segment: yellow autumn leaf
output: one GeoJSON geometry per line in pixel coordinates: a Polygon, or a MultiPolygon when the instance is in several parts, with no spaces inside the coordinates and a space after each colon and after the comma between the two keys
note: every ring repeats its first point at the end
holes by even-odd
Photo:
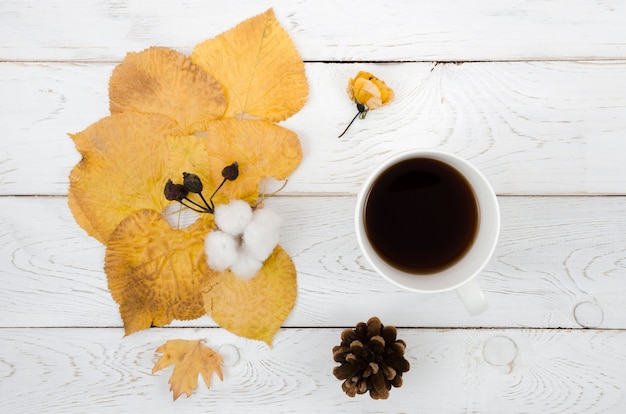
{"type": "Polygon", "coordinates": [[[167,170],[166,174],[172,179],[179,177],[182,172],[187,172],[194,173],[200,176],[206,184],[210,175],[210,170],[207,161],[206,152],[208,151],[206,138],[193,135],[187,136],[170,136],[166,137],[167,157],[167,170]]]}
{"type": "Polygon", "coordinates": [[[249,19],[212,39],[207,40],[196,46],[190,57],[193,62],[215,77],[224,89],[228,101],[228,105],[224,118],[240,118],[245,114],[252,117],[265,119],[276,122],[283,120],[299,111],[305,103],[308,95],[308,87],[303,62],[290,37],[277,20],[272,8],[263,13],[249,19]]]}
{"type": "MultiPolygon", "coordinates": [[[[208,142],[206,138],[192,135],[187,136],[170,136],[166,138],[166,145],[168,149],[166,173],[167,178],[178,184],[182,183],[183,173],[189,173],[196,174],[204,185],[203,194],[212,194],[219,183],[214,183],[211,177],[211,169],[207,160],[208,142]]],[[[198,196],[191,193],[187,196],[197,202],[201,202],[198,196]]]]}
{"type": "Polygon", "coordinates": [[[266,342],[270,347],[273,338],[294,306],[297,294],[296,269],[290,257],[281,247],[277,246],[257,275],[249,280],[244,280],[235,276],[231,271],[219,272],[210,270],[211,274],[207,279],[203,291],[206,312],[222,327],[240,336],[266,342]]]}
{"type": "Polygon", "coordinates": [[[198,385],[198,376],[201,375],[205,382],[207,388],[210,388],[211,380],[214,372],[223,381],[223,375],[221,367],[223,359],[219,354],[204,345],[202,340],[169,340],[155,351],[163,354],[155,364],[152,371],[153,374],[171,365],[175,365],[169,381],[170,389],[173,393],[174,402],[184,392],[188,398],[198,385]]]}
{"type": "Polygon", "coordinates": [[[95,123],[82,132],[70,135],[83,158],[71,171],[68,202],[76,220],[89,234],[104,243],[119,223],[129,215],[144,209],[162,210],[167,202],[163,194],[167,153],[166,137],[178,130],[175,123],[165,116],[153,114],[124,113],[106,117],[95,123]]]}
{"type": "MultiPolygon", "coordinates": [[[[303,63],[290,38],[278,22],[271,9],[214,38],[197,46],[192,59],[167,48],[154,47],[138,53],[130,53],[113,72],[109,87],[111,116],[102,119],[79,133],[70,135],[83,158],[71,172],[68,202],[76,221],[90,234],[106,245],[105,268],[111,293],[117,303],[127,335],[142,329],[168,324],[174,319],[195,319],[208,311],[219,324],[237,334],[269,343],[295,304],[296,294],[296,271],[291,258],[277,246],[255,278],[245,282],[229,272],[214,272],[208,266],[204,246],[206,236],[214,227],[213,214],[200,214],[197,222],[184,229],[173,229],[163,218],[162,211],[173,202],[166,199],[164,191],[167,182],[177,191],[168,193],[168,199],[189,202],[189,209],[203,194],[209,197],[225,181],[209,205],[219,204],[235,198],[257,201],[260,181],[270,177],[283,181],[297,168],[303,156],[297,134],[272,123],[290,117],[304,105],[308,92],[303,63]],[[234,180],[222,175],[224,166],[238,166],[239,176],[234,180]],[[193,175],[193,181],[180,182],[193,175]]],[[[176,381],[175,397],[196,387],[181,379],[176,381]]]]}
{"type": "Polygon", "coordinates": [[[176,51],[162,47],[153,47],[138,53],[128,53],[125,59],[114,69],[109,84],[110,109],[112,113],[131,111],[145,113],[157,113],[167,116],[176,121],[184,132],[188,134],[201,130],[207,121],[221,118],[226,108],[226,100],[220,84],[210,75],[194,64],[184,55],[176,51]]]}
{"type": "Polygon", "coordinates": [[[193,225],[181,230],[173,229],[163,218],[161,214],[150,210],[143,210],[123,220],[108,240],[105,258],[105,269],[108,280],[108,286],[114,299],[118,304],[126,335],[153,326],[160,326],[170,323],[173,319],[186,320],[198,318],[204,314],[202,287],[206,285],[205,279],[209,272],[204,251],[204,238],[213,225],[213,215],[202,215],[193,225]]]}
{"type": "Polygon", "coordinates": [[[273,178],[277,180],[284,180],[296,169],[302,158],[302,152],[299,139],[294,132],[267,121],[259,120],[246,120],[227,119],[212,122],[207,125],[207,161],[211,169],[212,182],[218,182],[222,179],[221,172],[223,167],[237,161],[239,166],[239,177],[234,181],[225,183],[220,193],[229,199],[240,198],[253,202],[258,197],[259,182],[265,178],[273,178]]]}

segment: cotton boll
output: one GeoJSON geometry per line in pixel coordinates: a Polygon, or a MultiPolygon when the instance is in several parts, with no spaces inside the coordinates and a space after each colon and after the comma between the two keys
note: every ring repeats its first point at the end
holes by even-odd
{"type": "Polygon", "coordinates": [[[247,252],[243,251],[239,256],[236,262],[231,266],[231,270],[235,275],[244,280],[248,280],[254,277],[263,266],[263,262],[257,259],[252,256],[247,252]]]}
{"type": "Polygon", "coordinates": [[[205,240],[205,252],[208,258],[207,263],[213,270],[222,271],[230,267],[238,260],[239,254],[239,248],[237,240],[232,236],[224,232],[215,230],[208,234],[205,240]]]}
{"type": "Polygon", "coordinates": [[[256,210],[249,225],[246,228],[243,235],[243,247],[249,254],[258,260],[265,261],[274,249],[278,242],[279,238],[279,231],[281,219],[274,211],[266,207],[256,210]]]}
{"type": "Polygon", "coordinates": [[[252,209],[248,203],[242,200],[232,200],[227,204],[220,204],[215,209],[215,222],[219,229],[233,236],[237,236],[243,233],[244,230],[251,220],[253,215],[252,209]]]}

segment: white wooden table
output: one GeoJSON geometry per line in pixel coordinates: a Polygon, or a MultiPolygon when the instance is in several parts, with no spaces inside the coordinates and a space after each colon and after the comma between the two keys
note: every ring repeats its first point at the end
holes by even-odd
{"type": "Polygon", "coordinates": [[[357,1],[128,1],[85,0],[49,1],[0,0],[0,411],[8,413],[201,412],[445,412],[622,413],[626,402],[626,3],[620,0],[562,0],[529,2],[522,0],[357,1]],[[284,191],[271,202],[284,219],[281,243],[297,264],[299,289],[296,306],[275,339],[274,347],[233,336],[206,318],[124,336],[117,306],[109,294],[103,267],[104,247],[77,226],[67,206],[68,173],[80,158],[66,132],[78,132],[108,113],[107,82],[113,68],[129,52],[160,44],[188,54],[195,44],[271,7],[305,59],[311,95],[305,108],[283,124],[300,136],[305,158],[284,191]],[[491,307],[479,317],[469,317],[454,293],[424,295],[402,292],[376,275],[359,252],[352,224],[356,192],[374,164],[396,151],[417,147],[444,149],[466,158],[482,170],[497,191],[502,213],[501,240],[493,258],[479,278],[491,307]],[[333,374],[332,350],[342,330],[375,315],[386,324],[398,326],[411,364],[402,388],[393,389],[387,401],[346,397],[333,374]],[[202,384],[191,397],[173,401],[167,385],[169,370],[150,375],[159,344],[174,338],[202,339],[225,355],[224,381],[215,380],[209,391],[202,384]],[[335,138],[356,111],[345,95],[346,80],[360,70],[369,70],[387,82],[396,92],[396,101],[355,123],[344,139],[335,138]]]}

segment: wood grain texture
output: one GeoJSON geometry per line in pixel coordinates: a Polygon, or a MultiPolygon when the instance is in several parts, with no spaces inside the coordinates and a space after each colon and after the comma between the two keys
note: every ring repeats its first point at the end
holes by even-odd
{"type": "MultiPolygon", "coordinates": [[[[626,259],[626,205],[623,197],[500,197],[502,216],[501,238],[494,257],[479,278],[490,304],[490,309],[478,318],[469,317],[453,292],[429,295],[403,292],[378,276],[361,255],[354,232],[353,213],[355,202],[354,197],[278,197],[267,201],[283,218],[281,244],[293,258],[298,272],[298,300],[285,325],[317,327],[350,325],[354,319],[377,315],[399,326],[437,327],[476,327],[601,328],[626,329],[626,288],[623,283],[626,259]]],[[[1,197],[0,202],[0,228],[4,229],[0,239],[0,326],[4,327],[121,326],[118,310],[109,293],[103,268],[104,247],[84,233],[75,223],[64,198],[1,197]]],[[[215,326],[208,316],[192,322],[176,322],[174,326],[215,326]]]]}
{"type": "Polygon", "coordinates": [[[388,401],[373,401],[364,395],[350,400],[341,390],[341,383],[333,377],[332,347],[340,342],[341,328],[326,329],[284,329],[279,332],[272,350],[262,343],[241,339],[219,329],[155,329],[123,338],[122,329],[1,329],[0,384],[4,411],[24,413],[71,413],[147,412],[156,413],[185,412],[238,413],[262,411],[275,413],[298,412],[364,412],[471,412],[492,413],[515,412],[585,413],[618,412],[626,402],[626,360],[622,351],[626,332],[587,330],[454,330],[400,329],[398,336],[407,342],[406,356],[412,367],[404,376],[403,387],[392,390],[388,401]],[[174,403],[167,383],[171,370],[150,374],[157,357],[154,350],[167,340],[176,338],[193,339],[206,338],[207,345],[224,355],[224,381],[214,378],[210,391],[202,383],[190,398],[182,397],[174,403]]]}
{"type": "Polygon", "coordinates": [[[425,0],[416,2],[267,0],[251,1],[188,0],[181,2],[136,0],[0,1],[0,327],[0,411],[11,413],[201,413],[289,412],[622,413],[626,400],[626,285],[626,162],[626,4],[617,0],[555,0],[548,2],[520,0],[425,0]],[[280,195],[268,202],[283,216],[281,243],[297,264],[299,286],[297,304],[275,339],[273,348],[237,337],[216,326],[209,317],[123,336],[122,324],[103,272],[104,247],[77,227],[67,206],[68,173],[81,158],[66,133],[79,131],[108,114],[107,82],[112,70],[127,53],[156,45],[170,47],[188,54],[195,45],[272,6],[304,58],[311,94],[304,109],[282,124],[299,134],[305,159],[280,195]],[[396,151],[415,147],[438,148],[459,154],[482,170],[498,192],[502,213],[502,235],[494,257],[479,278],[491,306],[479,317],[469,317],[453,292],[423,296],[400,291],[375,274],[358,249],[353,228],[354,196],[374,165],[396,151]],[[375,315],[399,328],[412,368],[387,402],[347,398],[333,375],[332,347],[338,343],[342,329],[375,315]],[[169,370],[150,375],[158,345],[175,338],[204,339],[225,357],[224,382],[215,378],[210,391],[201,384],[194,396],[173,402],[167,382],[169,370]],[[356,111],[345,92],[347,80],[360,70],[369,70],[384,80],[396,91],[396,101],[355,123],[341,141],[336,138],[356,111]]]}
{"type": "MultiPolygon", "coordinates": [[[[311,88],[309,102],[301,111],[282,124],[298,133],[303,147],[304,159],[283,193],[355,194],[374,165],[396,151],[419,147],[440,149],[453,152],[471,161],[487,176],[498,194],[626,194],[626,165],[623,161],[626,144],[626,61],[599,62],[530,62],[443,64],[424,63],[384,64],[307,64],[306,68],[311,88]],[[358,120],[342,139],[336,139],[356,111],[345,92],[347,80],[359,70],[370,70],[393,86],[398,99],[390,105],[370,113],[365,120],[358,120]]],[[[107,81],[115,64],[0,63],[0,82],[0,195],[67,195],[69,170],[81,159],[66,133],[80,131],[108,114],[107,81]]]]}
{"type": "Polygon", "coordinates": [[[0,35],[3,40],[0,56],[2,60],[87,60],[120,59],[127,51],[140,50],[151,45],[169,46],[189,53],[193,46],[206,38],[213,37],[243,20],[273,7],[281,24],[286,27],[305,60],[311,61],[508,60],[626,58],[626,8],[622,2],[610,0],[561,0],[546,2],[530,2],[522,0],[490,0],[473,3],[457,0],[406,2],[373,2],[359,3],[324,0],[316,2],[276,0],[230,2],[224,1],[187,1],[178,5],[162,0],[152,1],[138,0],[126,2],[100,0],[52,2],[25,2],[17,0],[3,0],[0,4],[0,35]]]}

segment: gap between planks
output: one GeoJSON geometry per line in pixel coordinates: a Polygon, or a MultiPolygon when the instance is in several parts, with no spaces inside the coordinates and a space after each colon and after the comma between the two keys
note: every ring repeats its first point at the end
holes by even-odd
{"type": "MultiPolygon", "coordinates": [[[[520,194],[512,193],[495,194],[499,198],[587,198],[615,198],[626,197],[626,193],[622,194],[608,193],[578,193],[556,194],[534,194],[524,193],[520,194]]],[[[294,192],[292,193],[287,193],[275,194],[265,199],[276,198],[356,198],[357,194],[348,192],[294,192]]],[[[67,195],[26,194],[1,194],[0,199],[5,198],[38,198],[61,199],[66,199],[67,195]]],[[[263,194],[258,195],[263,196],[263,194]]]]}
{"type": "MultiPolygon", "coordinates": [[[[396,329],[403,330],[426,331],[564,331],[615,332],[626,332],[625,328],[594,328],[578,327],[574,328],[568,327],[525,327],[521,326],[517,327],[508,326],[480,327],[473,326],[469,327],[428,326],[400,326],[394,325],[396,329]]],[[[0,333],[4,330],[74,330],[78,329],[93,330],[123,330],[123,326],[0,326],[0,333]]],[[[162,326],[136,332],[146,332],[151,329],[164,330],[183,330],[190,331],[213,330],[224,330],[224,328],[217,326],[162,326]]],[[[322,326],[318,327],[304,326],[289,326],[280,328],[281,331],[308,330],[324,330],[353,329],[355,326],[322,326]]]]}
{"type": "MultiPolygon", "coordinates": [[[[622,62],[626,61],[626,56],[618,57],[600,57],[577,56],[573,57],[528,58],[526,59],[484,59],[462,60],[424,60],[420,59],[392,60],[302,60],[306,64],[344,64],[348,65],[359,64],[379,64],[383,65],[392,64],[423,63],[432,63],[433,65],[444,64],[456,64],[456,65],[476,63],[520,63],[543,62],[605,62],[609,61],[622,62]]],[[[5,63],[49,64],[118,64],[122,62],[123,56],[119,59],[0,59],[0,64],[5,63]]]]}

